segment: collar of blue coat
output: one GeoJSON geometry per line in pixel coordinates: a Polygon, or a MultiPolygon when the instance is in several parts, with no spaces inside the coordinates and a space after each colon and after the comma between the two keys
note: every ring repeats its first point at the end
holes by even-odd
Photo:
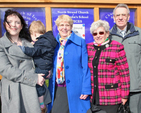
{"type": "MultiPolygon", "coordinates": [[[[69,37],[67,42],[70,41],[78,45],[81,45],[81,42],[82,38],[78,36],[72,31],[71,35],[69,36],[71,37],[69,37]]],[[[60,37],[59,32],[56,38],[57,42],[60,43],[59,40],[60,37]]]]}

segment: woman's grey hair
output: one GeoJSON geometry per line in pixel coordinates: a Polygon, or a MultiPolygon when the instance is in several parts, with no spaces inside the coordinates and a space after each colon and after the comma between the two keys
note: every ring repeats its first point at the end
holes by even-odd
{"type": "Polygon", "coordinates": [[[108,22],[104,20],[99,20],[97,21],[92,23],[90,28],[90,32],[92,35],[94,31],[100,27],[103,27],[106,32],[109,32],[110,27],[108,22]]]}
{"type": "Polygon", "coordinates": [[[115,15],[115,10],[120,7],[126,8],[129,15],[130,13],[130,11],[127,5],[122,3],[119,4],[115,7],[113,11],[113,15],[115,15]]]}
{"type": "Polygon", "coordinates": [[[58,16],[58,17],[55,22],[55,23],[58,27],[61,21],[66,21],[67,22],[72,26],[73,26],[73,22],[72,18],[68,15],[63,15],[65,14],[58,16]]]}

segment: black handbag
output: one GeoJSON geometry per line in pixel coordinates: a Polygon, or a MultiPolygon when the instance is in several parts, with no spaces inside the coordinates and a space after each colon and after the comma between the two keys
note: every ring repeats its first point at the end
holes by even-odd
{"type": "Polygon", "coordinates": [[[98,106],[91,104],[91,108],[89,109],[88,109],[87,113],[107,113],[107,112],[99,108],[98,106]]]}
{"type": "Polygon", "coordinates": [[[124,103],[126,104],[124,105],[121,103],[118,109],[117,113],[131,113],[130,110],[128,103],[124,103]]]}

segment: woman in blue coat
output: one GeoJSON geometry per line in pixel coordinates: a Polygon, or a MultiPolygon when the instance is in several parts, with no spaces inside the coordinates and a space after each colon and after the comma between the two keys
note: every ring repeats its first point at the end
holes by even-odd
{"type": "Polygon", "coordinates": [[[90,100],[89,95],[91,95],[91,88],[90,75],[90,71],[88,67],[88,58],[85,40],[78,36],[73,32],[72,33],[73,20],[67,15],[60,15],[55,22],[58,28],[59,33],[56,38],[56,39],[58,43],[56,47],[54,57],[53,76],[50,80],[49,88],[51,93],[52,101],[52,102],[49,106],[49,112],[54,113],[86,113],[87,111],[90,107],[90,100]]]}

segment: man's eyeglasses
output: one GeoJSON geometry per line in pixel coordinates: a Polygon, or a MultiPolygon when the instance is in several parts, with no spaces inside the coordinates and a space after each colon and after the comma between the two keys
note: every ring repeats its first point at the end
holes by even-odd
{"type": "Polygon", "coordinates": [[[100,35],[104,35],[104,31],[100,31],[99,33],[96,32],[91,35],[96,36],[99,34],[100,35]]]}

